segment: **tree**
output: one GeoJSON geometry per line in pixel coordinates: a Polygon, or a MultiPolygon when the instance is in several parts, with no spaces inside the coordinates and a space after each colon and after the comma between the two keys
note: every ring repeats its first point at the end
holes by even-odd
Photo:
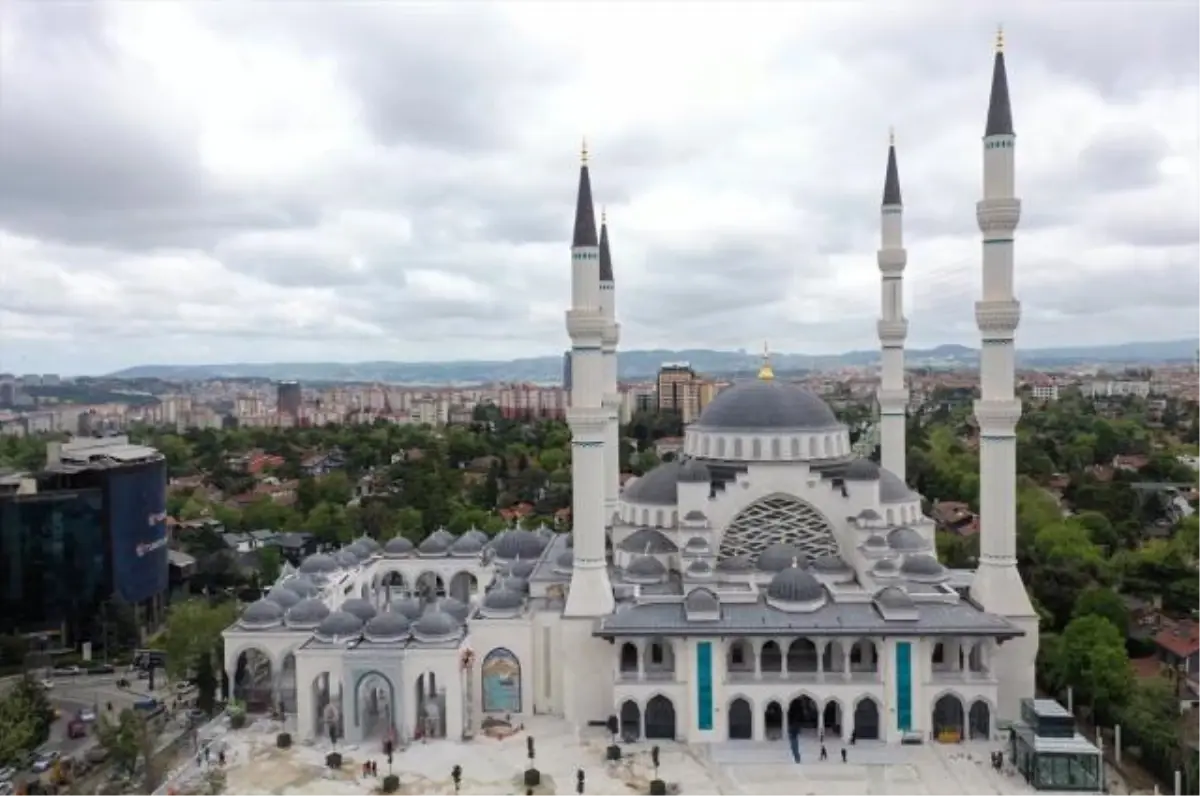
{"type": "Polygon", "coordinates": [[[263,583],[273,584],[279,577],[282,567],[283,560],[280,548],[274,545],[267,545],[258,550],[259,575],[263,583]]]}
{"type": "Polygon", "coordinates": [[[135,773],[138,763],[144,762],[143,787],[149,787],[144,792],[152,792],[158,783],[153,782],[152,761],[157,732],[146,717],[131,709],[124,709],[115,721],[106,714],[99,715],[95,730],[98,744],[107,752],[112,764],[131,776],[135,773]]]}
{"type": "Polygon", "coordinates": [[[1130,617],[1129,611],[1125,603],[1117,593],[1109,588],[1093,586],[1086,589],[1081,593],[1076,601],[1073,614],[1075,618],[1086,616],[1097,616],[1105,618],[1117,628],[1123,638],[1128,636],[1130,617]]]}
{"type": "Polygon", "coordinates": [[[171,605],[169,610],[166,625],[162,635],[162,647],[166,655],[166,667],[168,676],[173,680],[181,680],[189,676],[201,657],[215,655],[221,641],[221,633],[235,621],[237,614],[236,604],[232,602],[213,604],[202,598],[195,598],[171,605]]]}
{"type": "Polygon", "coordinates": [[[54,717],[54,712],[44,688],[30,677],[25,676],[6,694],[0,698],[0,766],[16,763],[26,753],[36,748],[47,740],[54,717]]]}
{"type": "Polygon", "coordinates": [[[1134,686],[1134,676],[1125,647],[1125,641],[1119,630],[1106,618],[1094,615],[1087,615],[1071,620],[1064,631],[1057,649],[1057,660],[1051,662],[1058,672],[1059,679],[1066,684],[1073,686],[1081,701],[1090,705],[1096,721],[1110,725],[1131,696],[1134,686]]]}

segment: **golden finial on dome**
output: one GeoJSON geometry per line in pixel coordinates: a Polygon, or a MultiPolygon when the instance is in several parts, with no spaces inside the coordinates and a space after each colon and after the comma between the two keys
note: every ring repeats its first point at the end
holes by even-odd
{"type": "Polygon", "coordinates": [[[995,40],[995,49],[996,53],[1004,53],[1004,36],[1003,25],[998,25],[995,40]]]}
{"type": "Polygon", "coordinates": [[[774,374],[770,359],[769,346],[764,341],[763,354],[763,361],[758,376],[759,380],[765,380],[769,381],[774,379],[774,374]]]}
{"type": "Polygon", "coordinates": [[[586,137],[582,138],[581,153],[581,164],[585,166],[588,164],[589,156],[587,142],[586,137]]]}

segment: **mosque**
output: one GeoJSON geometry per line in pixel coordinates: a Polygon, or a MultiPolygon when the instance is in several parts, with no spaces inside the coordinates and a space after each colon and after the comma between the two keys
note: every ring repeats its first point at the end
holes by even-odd
{"type": "Polygon", "coordinates": [[[1019,715],[1020,698],[1033,696],[1038,621],[1015,565],[1015,428],[1021,405],[1014,399],[1013,340],[1020,308],[1013,296],[1013,236],[1021,209],[1014,195],[1014,138],[1003,48],[997,47],[983,146],[983,198],[975,207],[983,239],[982,294],[975,309],[982,340],[981,397],[974,407],[980,430],[981,555],[976,571],[948,570],[937,561],[933,525],[905,480],[904,275],[903,209],[894,140],[888,149],[877,260],[882,282],[880,419],[881,465],[853,454],[847,429],[821,398],[775,377],[766,358],[759,376],[721,392],[686,430],[683,455],[619,487],[616,297],[607,222],[596,225],[586,150],[580,172],[572,247],[572,303],[565,320],[572,342],[573,530],[569,533],[515,529],[499,534],[435,532],[416,547],[401,537],[381,544],[365,537],[334,553],[317,553],[286,573],[225,632],[225,666],[234,698],[289,713],[302,740],[335,733],[348,740],[470,737],[482,728],[536,714],[560,715],[579,727],[615,719],[624,738],[704,743],[782,738],[790,731],[891,744],[991,737],[1019,715]]]}

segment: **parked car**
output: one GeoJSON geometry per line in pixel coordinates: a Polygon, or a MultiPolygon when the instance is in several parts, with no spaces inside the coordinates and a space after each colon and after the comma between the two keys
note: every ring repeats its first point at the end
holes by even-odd
{"type": "Polygon", "coordinates": [[[39,774],[48,771],[60,757],[60,752],[54,750],[43,753],[34,763],[31,768],[32,771],[39,774]]]}
{"type": "Polygon", "coordinates": [[[95,711],[89,708],[85,708],[79,711],[78,718],[84,722],[93,722],[97,719],[95,711]]]}
{"type": "Polygon", "coordinates": [[[70,666],[55,667],[52,673],[56,676],[76,676],[82,674],[84,670],[80,667],[75,665],[68,665],[70,666]]]}
{"type": "Polygon", "coordinates": [[[43,689],[50,690],[54,689],[54,681],[51,679],[44,679],[39,682],[43,689]]]}
{"type": "Polygon", "coordinates": [[[87,669],[87,674],[92,675],[103,675],[115,673],[115,667],[107,664],[101,664],[103,665],[92,666],[87,669]]]}

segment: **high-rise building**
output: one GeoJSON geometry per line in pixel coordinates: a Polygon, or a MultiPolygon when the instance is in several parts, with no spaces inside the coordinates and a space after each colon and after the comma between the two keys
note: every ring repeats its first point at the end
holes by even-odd
{"type": "Polygon", "coordinates": [[[277,384],[277,413],[291,415],[294,421],[299,422],[302,403],[302,390],[298,381],[282,381],[277,384]]]}
{"type": "Polygon", "coordinates": [[[571,350],[566,350],[563,355],[562,372],[562,382],[564,391],[569,395],[572,388],[572,369],[571,350]]]}
{"type": "Polygon", "coordinates": [[[666,363],[660,367],[656,380],[658,412],[677,412],[684,423],[688,423],[698,417],[706,402],[704,399],[706,392],[711,393],[711,389],[706,391],[703,386],[708,383],[700,378],[688,363],[666,363]]]}

